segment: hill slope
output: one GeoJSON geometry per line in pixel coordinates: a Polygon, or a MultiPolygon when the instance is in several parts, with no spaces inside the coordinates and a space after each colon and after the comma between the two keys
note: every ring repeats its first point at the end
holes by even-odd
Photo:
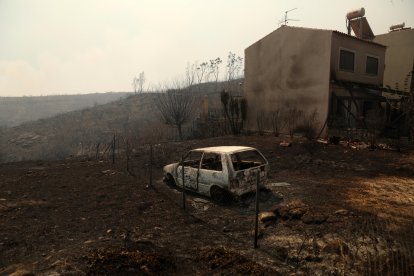
{"type": "MultiPolygon", "coordinates": [[[[120,135],[122,139],[128,139],[129,143],[138,144],[153,142],[166,139],[171,140],[177,139],[176,129],[161,122],[159,113],[155,106],[156,93],[131,94],[113,93],[113,95],[108,94],[107,101],[112,96],[116,96],[116,101],[100,105],[96,105],[75,111],[59,114],[52,117],[26,122],[14,127],[0,127],[0,162],[9,162],[27,160],[53,160],[65,158],[71,155],[80,155],[94,150],[98,145],[108,144],[114,135],[120,135]],[[125,98],[118,97],[126,94],[125,98]]],[[[235,80],[231,83],[217,83],[211,82],[193,86],[192,91],[200,98],[208,95],[209,111],[221,112],[220,92],[223,88],[241,93],[239,83],[243,80],[235,80]]],[[[186,137],[192,136],[192,123],[184,126],[183,132],[186,137]]],[[[34,103],[30,108],[34,110],[36,105],[41,110],[40,102],[34,103]]],[[[70,106],[72,102],[70,96],[67,104],[63,102],[59,105],[70,106]]],[[[88,102],[87,97],[84,104],[88,102]]]]}
{"type": "Polygon", "coordinates": [[[43,96],[35,97],[0,97],[0,127],[3,126],[9,127],[16,126],[24,122],[50,117],[59,114],[94,106],[96,105],[108,103],[125,97],[132,93],[123,92],[115,93],[112,92],[108,93],[95,93],[91,94],[43,96]]]}
{"type": "Polygon", "coordinates": [[[32,159],[43,159],[47,160],[64,158],[70,155],[76,154],[86,145],[100,143],[110,141],[111,137],[116,133],[133,133],[136,138],[144,127],[157,122],[157,118],[153,106],[153,94],[143,94],[141,95],[133,95],[117,101],[80,110],[57,115],[53,117],[25,123],[15,127],[3,129],[0,134],[0,157],[3,162],[18,161],[32,159]]]}
{"type": "MultiPolygon", "coordinates": [[[[149,143],[163,139],[171,140],[178,138],[174,127],[162,124],[158,111],[155,106],[156,93],[145,93],[132,96],[105,104],[57,115],[53,117],[25,123],[15,127],[0,129],[0,162],[10,162],[26,160],[52,160],[65,158],[71,155],[83,154],[96,148],[98,143],[102,144],[109,144],[114,134],[119,135],[124,139],[128,138],[130,143],[137,144],[149,143]]],[[[219,108],[219,92],[208,93],[210,107],[219,108]]],[[[188,134],[191,130],[191,123],[182,130],[188,134]]],[[[200,95],[206,93],[202,92],[195,92],[200,95]]]]}

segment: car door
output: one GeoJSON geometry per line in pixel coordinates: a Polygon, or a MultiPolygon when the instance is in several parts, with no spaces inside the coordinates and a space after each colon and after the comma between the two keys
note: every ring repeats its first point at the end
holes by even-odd
{"type": "Polygon", "coordinates": [[[223,162],[223,157],[220,153],[204,152],[201,163],[199,172],[198,181],[199,186],[198,188],[200,193],[208,195],[211,186],[216,185],[222,188],[227,189],[228,187],[228,183],[227,162],[223,162]]]}
{"type": "Polygon", "coordinates": [[[182,164],[180,164],[177,168],[177,178],[178,186],[183,187],[183,182],[182,172],[183,166],[184,168],[184,182],[185,188],[188,188],[193,190],[197,190],[198,188],[198,174],[202,153],[201,151],[190,151],[185,157],[183,162],[184,166],[182,164]]]}

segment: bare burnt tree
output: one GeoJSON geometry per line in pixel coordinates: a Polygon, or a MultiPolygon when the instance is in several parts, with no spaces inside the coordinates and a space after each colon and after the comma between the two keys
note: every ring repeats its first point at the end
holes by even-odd
{"type": "Polygon", "coordinates": [[[218,89],[218,81],[220,65],[222,62],[222,61],[218,56],[218,58],[210,60],[210,63],[209,68],[210,66],[209,76],[212,76],[214,80],[216,87],[216,92],[218,89]]]}
{"type": "Polygon", "coordinates": [[[138,77],[134,77],[133,80],[132,84],[134,92],[135,93],[142,93],[144,89],[144,86],[146,79],[144,71],[140,72],[142,73],[139,73],[138,77]]]}
{"type": "Polygon", "coordinates": [[[240,72],[242,68],[243,64],[243,58],[231,52],[229,52],[227,60],[227,66],[226,64],[227,69],[226,74],[226,89],[227,91],[234,92],[239,91],[241,84],[236,82],[236,79],[240,78],[240,72]]]}
{"type": "Polygon", "coordinates": [[[230,81],[235,79],[239,77],[239,73],[242,68],[243,62],[243,58],[241,57],[236,55],[235,53],[229,52],[227,62],[227,80],[230,81]]]}
{"type": "Polygon", "coordinates": [[[234,80],[239,76],[239,72],[242,66],[242,58],[231,52],[229,52],[227,61],[226,82],[225,84],[226,90],[222,90],[221,95],[221,101],[224,114],[230,126],[232,134],[239,134],[242,130],[247,113],[247,103],[245,99],[239,96],[234,96],[234,92],[240,89],[238,84],[234,80]]]}
{"type": "Polygon", "coordinates": [[[201,89],[201,82],[202,84],[204,77],[205,79],[207,74],[208,76],[208,65],[210,65],[206,62],[202,62],[201,64],[197,65],[196,70],[197,82],[198,86],[198,90],[200,93],[201,89]]]}
{"type": "Polygon", "coordinates": [[[184,86],[186,86],[188,90],[192,90],[194,84],[196,79],[197,71],[197,64],[195,63],[192,64],[188,63],[187,64],[185,72],[184,86]]]}
{"type": "Polygon", "coordinates": [[[175,89],[168,89],[164,92],[158,93],[155,99],[155,107],[159,110],[163,122],[168,125],[174,125],[177,129],[180,140],[183,140],[182,126],[186,123],[190,122],[192,118],[195,111],[195,107],[197,102],[197,98],[195,94],[191,92],[189,87],[181,88],[183,87],[179,85],[175,85],[175,89]]]}
{"type": "Polygon", "coordinates": [[[230,126],[231,131],[234,135],[240,133],[242,129],[247,116],[247,103],[245,99],[241,97],[234,97],[224,90],[220,93],[221,101],[224,114],[230,126]]]}

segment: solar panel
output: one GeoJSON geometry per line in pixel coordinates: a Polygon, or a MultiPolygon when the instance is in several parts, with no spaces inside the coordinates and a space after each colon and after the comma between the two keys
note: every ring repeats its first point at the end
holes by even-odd
{"type": "Polygon", "coordinates": [[[367,17],[361,17],[349,21],[350,24],[353,31],[356,36],[357,37],[361,39],[371,40],[375,37],[369,24],[366,18],[367,17]]]}

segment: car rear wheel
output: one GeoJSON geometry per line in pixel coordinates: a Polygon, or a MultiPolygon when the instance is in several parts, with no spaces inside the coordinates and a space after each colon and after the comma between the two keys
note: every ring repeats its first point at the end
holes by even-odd
{"type": "Polygon", "coordinates": [[[225,190],[217,186],[213,186],[210,190],[210,194],[212,199],[217,202],[220,203],[226,203],[230,201],[231,197],[231,196],[228,191],[225,190]]]}

